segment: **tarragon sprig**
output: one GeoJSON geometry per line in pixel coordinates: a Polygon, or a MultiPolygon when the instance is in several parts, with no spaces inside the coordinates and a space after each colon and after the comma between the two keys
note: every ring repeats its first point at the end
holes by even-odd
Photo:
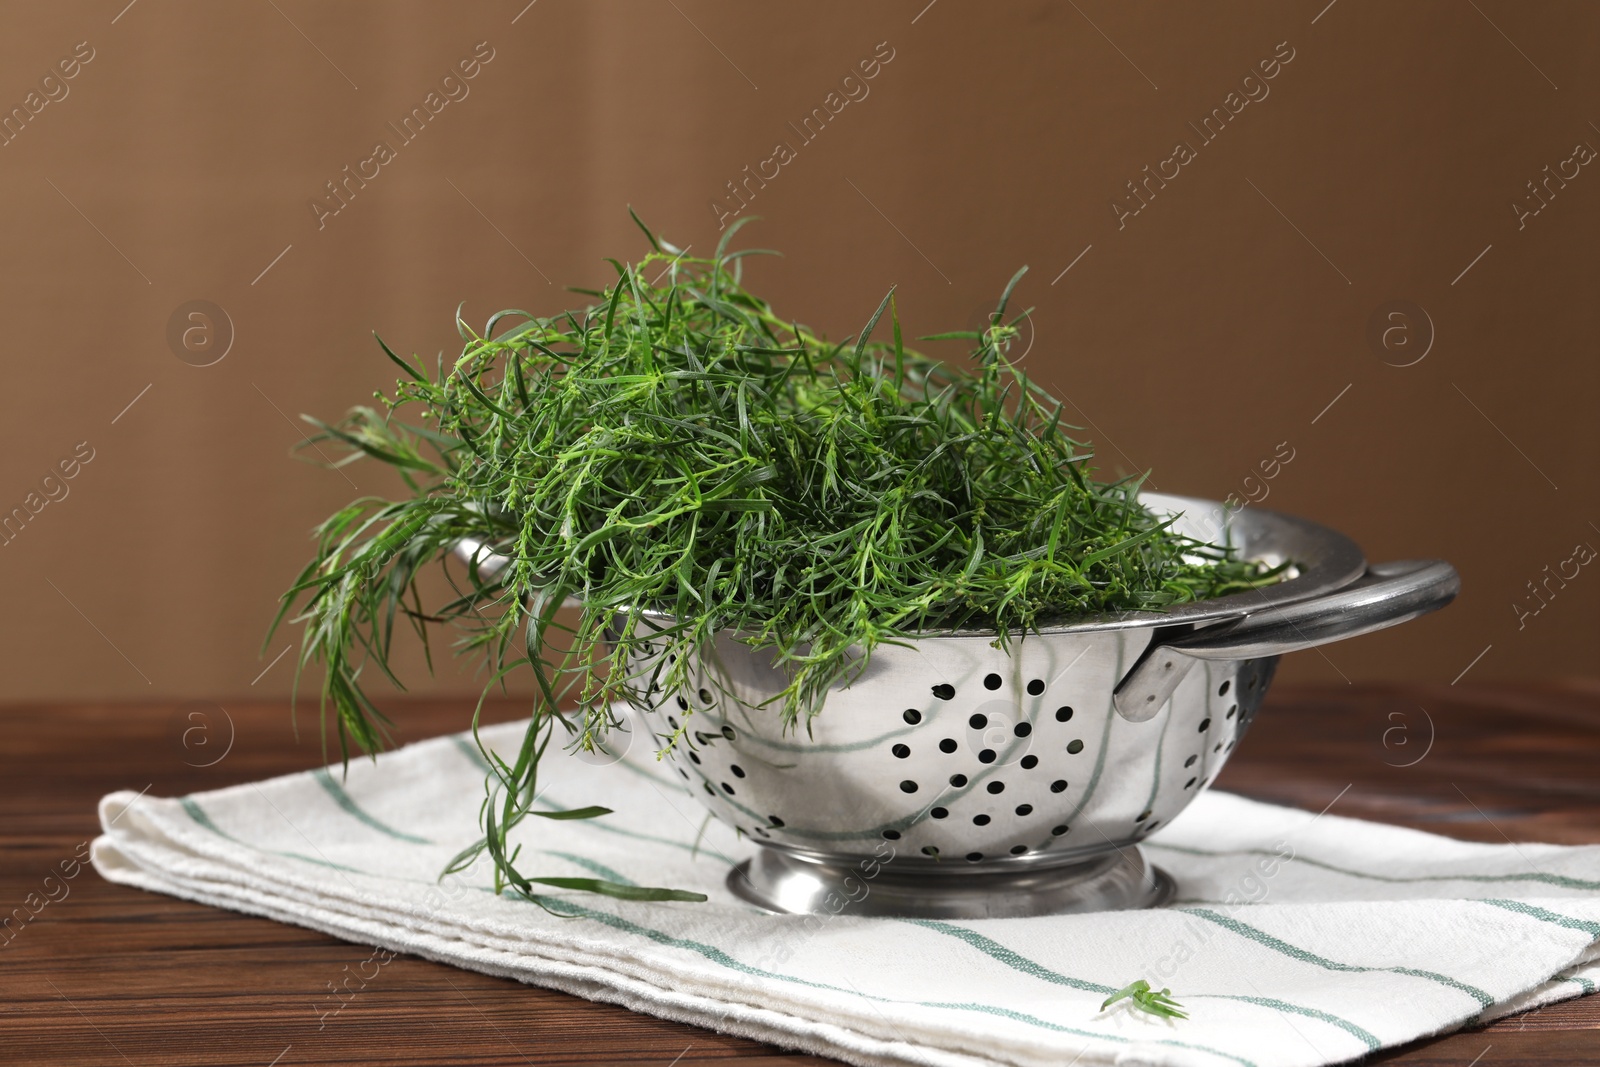
{"type": "Polygon", "coordinates": [[[1134,1008],[1159,1017],[1185,1019],[1190,1017],[1171,996],[1169,988],[1163,988],[1158,991],[1152,990],[1147,980],[1140,979],[1128,985],[1105,1000],[1101,1006],[1102,1012],[1120,1000],[1130,999],[1134,1008]]]}

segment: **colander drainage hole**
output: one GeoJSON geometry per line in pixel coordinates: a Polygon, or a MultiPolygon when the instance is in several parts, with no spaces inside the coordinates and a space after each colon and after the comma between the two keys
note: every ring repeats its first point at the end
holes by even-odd
{"type": "Polygon", "coordinates": [[[973,824],[979,826],[986,826],[991,822],[991,818],[989,815],[981,813],[973,817],[973,824]]]}
{"type": "Polygon", "coordinates": [[[932,692],[934,696],[942,700],[950,700],[954,698],[956,694],[954,687],[948,684],[937,684],[932,687],[932,692]]]}
{"type": "Polygon", "coordinates": [[[746,773],[739,765],[730,765],[730,770],[735,777],[742,778],[746,777],[746,773]]]}
{"type": "Polygon", "coordinates": [[[940,741],[939,745],[939,749],[943,752],[948,754],[956,752],[958,745],[954,739],[947,738],[940,741]]]}
{"type": "Polygon", "coordinates": [[[731,741],[736,739],[736,733],[733,727],[727,725],[723,725],[720,731],[723,737],[731,741]]]}
{"type": "Polygon", "coordinates": [[[1031,723],[1025,722],[1019,722],[1013,728],[1014,735],[1019,738],[1025,738],[1029,736],[1033,729],[1031,723]]]}
{"type": "Polygon", "coordinates": [[[935,846],[930,845],[922,847],[921,851],[922,853],[929,856],[935,857],[939,855],[939,849],[935,846]]]}
{"type": "Polygon", "coordinates": [[[1051,829],[1051,834],[1058,837],[1064,835],[1069,831],[1069,827],[1065,825],[1059,825],[1051,829]]]}
{"type": "Polygon", "coordinates": [[[974,851],[967,854],[965,858],[970,862],[977,862],[983,860],[983,853],[974,851]]]}
{"type": "Polygon", "coordinates": [[[1204,733],[1208,730],[1212,720],[1209,717],[1202,720],[1198,728],[1198,732],[1204,733]]]}
{"type": "Polygon", "coordinates": [[[968,781],[967,777],[963,774],[953,774],[949,779],[949,783],[952,787],[959,788],[964,787],[968,781]]]}
{"type": "Polygon", "coordinates": [[[1141,823],[1147,820],[1153,812],[1149,809],[1147,809],[1137,816],[1135,821],[1141,823]]]}
{"type": "Polygon", "coordinates": [[[1192,777],[1185,783],[1184,789],[1186,790],[1194,786],[1197,780],[1197,777],[1192,777]]]}
{"type": "Polygon", "coordinates": [[[908,709],[903,712],[902,717],[907,724],[914,725],[919,724],[922,718],[921,712],[915,709],[908,709]]]}
{"type": "Polygon", "coordinates": [[[681,711],[682,710],[688,710],[689,705],[686,699],[680,695],[675,699],[681,711]]]}
{"type": "Polygon", "coordinates": [[[1032,805],[1024,803],[1016,807],[1015,812],[1016,816],[1026,816],[1032,813],[1033,809],[1032,805]]]}
{"type": "Polygon", "coordinates": [[[729,795],[733,795],[735,791],[731,785],[726,782],[719,783],[724,792],[729,795]]]}
{"type": "Polygon", "coordinates": [[[945,819],[948,815],[948,810],[943,807],[933,807],[928,814],[934,819],[945,819]]]}
{"type": "Polygon", "coordinates": [[[1042,695],[1045,689],[1045,683],[1041,680],[1035,679],[1028,682],[1026,689],[1027,693],[1032,696],[1037,696],[1042,695]]]}
{"type": "Polygon", "coordinates": [[[1081,752],[1084,747],[1084,742],[1080,739],[1074,739],[1067,744],[1066,751],[1070,754],[1076,754],[1081,752]]]}
{"type": "Polygon", "coordinates": [[[1237,704],[1233,704],[1228,710],[1224,718],[1230,719],[1234,716],[1238,709],[1237,704]]]}
{"type": "Polygon", "coordinates": [[[901,835],[898,831],[890,829],[882,831],[882,837],[888,840],[900,840],[901,835]]]}
{"type": "Polygon", "coordinates": [[[902,743],[893,745],[891,751],[896,758],[903,759],[908,758],[911,753],[910,747],[902,743]]]}
{"type": "Polygon", "coordinates": [[[982,730],[986,728],[988,724],[988,719],[986,715],[980,713],[972,715],[969,719],[969,728],[976,730],[982,730]]]}
{"type": "Polygon", "coordinates": [[[1218,690],[1218,695],[1220,696],[1224,695],[1229,691],[1231,684],[1231,680],[1224,680],[1221,684],[1218,690]]]}
{"type": "Polygon", "coordinates": [[[918,784],[914,781],[908,779],[901,782],[899,786],[902,792],[909,794],[917,792],[918,788],[918,784]]]}
{"type": "Polygon", "coordinates": [[[1064,722],[1068,721],[1073,717],[1074,711],[1072,707],[1068,706],[1062,706],[1056,710],[1055,717],[1058,722],[1064,722]]]}
{"type": "Polygon", "coordinates": [[[978,758],[981,763],[988,764],[993,763],[998,756],[993,749],[983,749],[978,753],[978,758]]]}
{"type": "Polygon", "coordinates": [[[701,702],[708,705],[712,703],[712,695],[707,689],[701,688],[698,693],[701,702]]]}
{"type": "Polygon", "coordinates": [[[1001,781],[996,780],[988,783],[987,787],[987,791],[992,794],[998,794],[1004,791],[1006,785],[1001,781]]]}
{"type": "Polygon", "coordinates": [[[1026,845],[1017,845],[1012,847],[1010,851],[1012,855],[1020,855],[1025,853],[1028,850],[1026,845]]]}
{"type": "Polygon", "coordinates": [[[1197,754],[1189,756],[1183,765],[1187,768],[1191,766],[1198,760],[1198,755],[1197,754]]]}
{"type": "Polygon", "coordinates": [[[1002,684],[1002,680],[1000,674],[991,673],[985,676],[984,683],[985,689],[994,690],[998,690],[1002,684]]]}
{"type": "Polygon", "coordinates": [[[1038,765],[1038,756],[1031,755],[1024,756],[1020,762],[1020,766],[1024,769],[1032,769],[1038,765]]]}
{"type": "Polygon", "coordinates": [[[785,826],[784,820],[775,815],[769,815],[768,818],[770,824],[776,828],[781,828],[785,826]]]}
{"type": "Polygon", "coordinates": [[[701,760],[697,753],[690,751],[688,755],[691,761],[696,764],[700,764],[701,760]]]}
{"type": "Polygon", "coordinates": [[[1065,780],[1057,780],[1051,783],[1050,788],[1051,792],[1058,793],[1065,791],[1069,783],[1065,780]]]}

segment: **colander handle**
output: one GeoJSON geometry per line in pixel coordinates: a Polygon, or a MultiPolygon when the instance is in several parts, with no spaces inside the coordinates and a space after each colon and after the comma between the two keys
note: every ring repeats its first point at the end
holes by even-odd
{"type": "Polygon", "coordinates": [[[1412,560],[1370,565],[1362,577],[1328,595],[1285,605],[1268,607],[1232,622],[1207,627],[1163,642],[1147,652],[1118,687],[1113,700],[1120,714],[1132,721],[1146,721],[1157,713],[1196,660],[1233,661],[1269,657],[1326,644],[1396,625],[1443,607],[1459,593],[1460,577],[1450,564],[1437,560],[1412,560]]]}
{"type": "MultiPolygon", "coordinates": [[[[455,556],[470,567],[476,567],[480,576],[492,582],[513,559],[498,551],[487,542],[469,537],[462,537],[456,541],[452,551],[455,556]]],[[[568,595],[563,602],[563,606],[569,608],[583,608],[583,603],[578,597],[568,595]]]]}

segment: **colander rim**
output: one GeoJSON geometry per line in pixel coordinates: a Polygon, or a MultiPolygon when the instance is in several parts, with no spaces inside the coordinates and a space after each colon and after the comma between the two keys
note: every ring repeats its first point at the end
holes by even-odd
{"type": "MultiPolygon", "coordinates": [[[[1361,578],[1368,564],[1360,547],[1345,534],[1309,520],[1272,510],[1253,507],[1231,508],[1220,502],[1204,498],[1147,492],[1140,494],[1140,500],[1161,515],[1221,515],[1222,543],[1237,543],[1244,558],[1286,559],[1294,563],[1294,576],[1271,586],[1173,606],[1167,609],[1065,616],[1042,624],[1027,634],[1048,635],[1219,623],[1266,610],[1329,595],[1361,578]]],[[[914,639],[992,639],[999,633],[995,628],[972,627],[919,631],[914,639]]],[[[676,618],[672,613],[647,608],[637,611],[638,618],[661,621],[669,627],[676,618]]]]}

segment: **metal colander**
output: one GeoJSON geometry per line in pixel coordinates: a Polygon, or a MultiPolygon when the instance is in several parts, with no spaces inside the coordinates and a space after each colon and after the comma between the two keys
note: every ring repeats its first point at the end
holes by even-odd
{"type": "MultiPolygon", "coordinates": [[[[1253,508],[1227,518],[1226,532],[1204,525],[1224,512],[1214,502],[1149,494],[1143,500],[1158,512],[1181,513],[1178,530],[1210,540],[1229,535],[1246,558],[1294,561],[1293,577],[1269,588],[1153,612],[1074,620],[995,648],[992,632],[926,634],[906,646],[882,645],[859,676],[830,692],[807,730],[784,730],[772,699],[788,682],[766,652],[721,634],[690,663],[691,683],[680,692],[652,692],[637,707],[641,726],[661,744],[682,725],[688,732],[668,756],[679,779],[714,816],[762,844],[758,856],[730,872],[729,888],[751,902],[779,911],[974,917],[1150,905],[1171,892],[1166,877],[1144,863],[1136,844],[1177,815],[1216,776],[1261,705],[1279,654],[1390,626],[1446,604],[1459,588],[1455,570],[1438,561],[1367,566],[1353,542],[1317,525],[1253,508]]],[[[631,668],[652,678],[665,652],[645,644],[631,668]]]]}

